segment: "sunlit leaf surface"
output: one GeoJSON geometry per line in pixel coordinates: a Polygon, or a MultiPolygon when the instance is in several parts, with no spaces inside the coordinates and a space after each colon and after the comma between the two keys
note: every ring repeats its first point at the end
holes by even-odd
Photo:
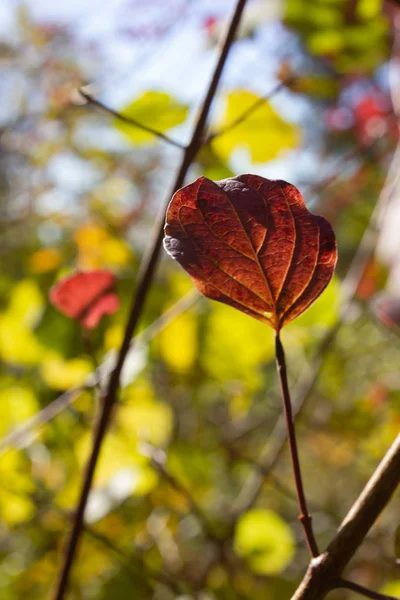
{"type": "Polygon", "coordinates": [[[243,175],[215,183],[202,177],[178,191],[171,201],[167,213],[164,244],[167,251],[188,271],[199,290],[206,296],[234,307],[273,327],[276,331],[305,311],[322,292],[332,277],[337,258],[335,238],[331,227],[326,219],[310,214],[298,189],[284,181],[271,181],[255,175],[243,175]]]}

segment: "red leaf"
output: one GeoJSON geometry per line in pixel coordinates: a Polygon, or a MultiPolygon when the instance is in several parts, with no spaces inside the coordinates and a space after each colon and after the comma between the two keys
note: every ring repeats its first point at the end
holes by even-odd
{"type": "Polygon", "coordinates": [[[50,299],[53,305],[66,315],[79,321],[82,326],[87,329],[92,329],[96,327],[102,317],[107,314],[112,314],[118,310],[119,306],[119,300],[114,291],[115,283],[115,277],[110,271],[104,270],[98,270],[94,271],[84,271],[64,278],[57,282],[50,292],[50,299]]]}
{"type": "Polygon", "coordinates": [[[241,175],[237,177],[214,182],[202,177],[176,192],[167,210],[164,245],[167,251],[191,276],[198,289],[207,297],[230,305],[270,325],[277,331],[308,308],[330,282],[337,259],[336,244],[332,228],[324,218],[309,213],[300,192],[292,185],[284,181],[267,179],[254,175],[241,175]]]}

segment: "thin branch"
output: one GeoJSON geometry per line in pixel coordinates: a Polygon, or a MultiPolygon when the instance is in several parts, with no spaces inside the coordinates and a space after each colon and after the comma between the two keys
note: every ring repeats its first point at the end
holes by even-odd
{"type": "Polygon", "coordinates": [[[94,106],[111,115],[115,118],[127,124],[140,129],[153,135],[162,140],[170,145],[177,147],[183,150],[187,147],[182,143],[173,139],[166,135],[130,117],[128,117],[112,109],[96,99],[82,88],[80,88],[79,92],[83,98],[87,101],[87,103],[94,106]]]}
{"type": "Polygon", "coordinates": [[[365,538],[374,523],[390,500],[400,482],[400,434],[399,434],[377,468],[362,492],[343,521],[336,535],[323,554],[312,560],[302,582],[293,596],[291,600],[321,600],[331,590],[336,588],[343,571],[365,538]]]}
{"type": "Polygon", "coordinates": [[[358,584],[344,579],[340,579],[337,584],[337,588],[343,588],[351,590],[365,597],[370,598],[373,600],[399,600],[398,597],[391,596],[377,592],[376,592],[358,584]]]}
{"type": "Polygon", "coordinates": [[[93,386],[82,386],[80,387],[72,388],[62,394],[48,405],[9,433],[0,440],[0,455],[13,446],[20,446],[28,443],[32,434],[32,430],[46,423],[52,419],[75,401],[81,392],[93,386]]]}
{"type": "Polygon", "coordinates": [[[309,550],[312,557],[317,557],[319,552],[312,528],[312,520],[308,510],[303,484],[299,457],[290,394],[288,383],[286,362],[284,350],[278,332],[275,338],[275,346],[277,369],[280,381],[281,390],[284,414],[286,423],[287,436],[289,445],[294,478],[300,514],[299,519],[304,529],[306,539],[309,550]]]}
{"type": "MultiPolygon", "coordinates": [[[[101,412],[94,434],[93,444],[88,464],[84,474],[82,487],[72,529],[68,538],[64,559],[64,563],[56,587],[55,600],[63,600],[68,587],[69,577],[83,529],[84,515],[102,445],[113,411],[119,387],[121,372],[131,345],[131,341],[142,313],[147,295],[153,279],[162,243],[165,214],[165,206],[161,211],[156,222],[154,238],[141,263],[136,289],[133,298],[123,341],[120,349],[115,368],[110,377],[108,387],[104,396],[101,412]]],[[[209,113],[229,51],[234,39],[245,5],[247,0],[238,0],[219,56],[216,67],[208,88],[191,140],[184,153],[181,164],[171,191],[168,201],[172,194],[183,185],[185,177],[190,166],[202,145],[204,130],[209,113]]]]}
{"type": "Polygon", "coordinates": [[[259,98],[246,109],[236,118],[229,123],[224,127],[210,134],[207,138],[206,143],[210,143],[211,142],[218,137],[220,137],[231,131],[243,122],[266,103],[270,99],[285,87],[286,84],[295,79],[294,77],[287,80],[276,85],[270,92],[259,98]]]}
{"type": "MultiPolygon", "coordinates": [[[[180,593],[183,591],[175,580],[167,574],[151,568],[145,562],[140,552],[135,549],[124,549],[120,547],[107,537],[92,526],[86,523],[84,526],[85,533],[112,551],[115,556],[118,557],[118,565],[123,568],[126,573],[134,583],[137,583],[136,575],[146,573],[147,577],[144,581],[150,592],[154,591],[153,586],[149,585],[149,579],[167,586],[176,593],[180,593]]],[[[53,503],[51,508],[56,510],[64,519],[70,521],[70,515],[63,509],[53,503]]]]}
{"type": "Polygon", "coordinates": [[[132,343],[139,341],[145,344],[153,339],[170,324],[183,313],[192,307],[201,297],[197,290],[193,288],[182,297],[144,330],[136,335],[132,343]]]}

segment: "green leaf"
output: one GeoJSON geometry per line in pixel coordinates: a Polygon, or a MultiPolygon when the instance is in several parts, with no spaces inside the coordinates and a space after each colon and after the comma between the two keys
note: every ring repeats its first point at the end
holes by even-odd
{"type": "MultiPolygon", "coordinates": [[[[231,129],[216,138],[213,142],[213,148],[215,152],[223,161],[227,161],[233,151],[242,147],[246,148],[250,153],[252,161],[256,163],[263,163],[278,157],[281,152],[294,148],[298,145],[300,136],[298,127],[282,119],[266,100],[243,121],[231,129]]],[[[218,124],[218,130],[222,130],[230,125],[250,107],[261,98],[254,93],[244,90],[238,90],[228,94],[226,110],[222,120],[218,124]]]]}
{"type": "MultiPolygon", "coordinates": [[[[160,132],[164,132],[182,123],[186,120],[188,112],[188,107],[180,103],[167,93],[154,91],[147,91],[131,103],[121,109],[121,114],[153,129],[160,132]]],[[[137,127],[128,124],[117,118],[113,120],[115,127],[136,144],[143,144],[154,140],[155,136],[137,127]]]]}
{"type": "Polygon", "coordinates": [[[295,546],[294,538],[291,530],[287,524],[273,511],[261,509],[253,509],[244,514],[239,520],[235,531],[234,546],[236,553],[247,561],[250,567],[255,573],[272,575],[282,572],[293,558],[295,546]]]}

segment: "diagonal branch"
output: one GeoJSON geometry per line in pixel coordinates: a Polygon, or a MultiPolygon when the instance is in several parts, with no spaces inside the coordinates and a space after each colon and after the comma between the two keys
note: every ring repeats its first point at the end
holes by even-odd
{"type": "Polygon", "coordinates": [[[79,92],[83,98],[87,101],[87,103],[92,105],[111,115],[119,120],[132,126],[136,127],[153,135],[169,144],[184,150],[185,146],[182,142],[177,141],[145,124],[141,123],[133,118],[124,115],[112,109],[96,99],[82,88],[80,88],[79,92]]]}
{"type": "Polygon", "coordinates": [[[330,590],[344,586],[340,579],[341,574],[365,538],[372,526],[391,498],[400,482],[400,434],[399,434],[347,515],[341,525],[336,535],[324,553],[311,561],[304,579],[293,596],[291,600],[322,600],[330,590]]]}
{"type": "Polygon", "coordinates": [[[287,83],[294,79],[294,77],[287,80],[276,85],[270,92],[259,98],[246,109],[236,118],[229,123],[224,127],[210,134],[207,138],[206,143],[211,143],[215,138],[220,137],[228,133],[242,123],[261,107],[270,99],[280,91],[284,88],[287,83]]]}
{"type": "MultiPolygon", "coordinates": [[[[102,406],[100,415],[95,429],[92,450],[83,479],[82,487],[76,511],[74,523],[68,538],[63,564],[56,587],[54,596],[55,600],[63,600],[68,587],[70,571],[74,560],[83,529],[85,511],[102,445],[110,422],[119,389],[120,377],[124,363],[131,345],[131,341],[142,313],[147,295],[154,277],[156,267],[162,243],[165,214],[164,206],[157,219],[153,241],[143,259],[140,267],[136,289],[132,302],[124,337],[114,370],[110,377],[107,391],[102,399],[102,406]]],[[[217,64],[211,80],[190,142],[186,149],[168,200],[173,193],[182,186],[188,170],[203,142],[203,135],[210,108],[215,95],[230,48],[232,44],[247,0],[237,0],[236,6],[222,46],[217,64]]]]}

